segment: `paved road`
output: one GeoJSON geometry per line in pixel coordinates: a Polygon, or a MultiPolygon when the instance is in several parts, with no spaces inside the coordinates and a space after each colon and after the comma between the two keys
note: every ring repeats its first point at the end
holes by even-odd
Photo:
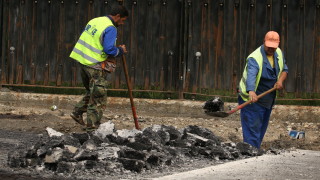
{"type": "Polygon", "coordinates": [[[283,153],[279,155],[273,155],[269,154],[257,157],[236,161],[214,166],[182,173],[175,174],[153,179],[156,180],[195,180],[230,179],[245,180],[249,179],[280,180],[287,179],[294,180],[309,179],[320,180],[320,151],[297,150],[294,151],[283,153]]]}

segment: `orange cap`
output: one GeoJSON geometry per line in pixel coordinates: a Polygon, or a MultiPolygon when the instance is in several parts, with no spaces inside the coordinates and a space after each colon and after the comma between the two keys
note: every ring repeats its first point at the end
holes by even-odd
{"type": "Polygon", "coordinates": [[[269,31],[265,36],[264,42],[265,40],[265,46],[274,48],[278,48],[280,42],[280,38],[278,33],[274,31],[269,31]]]}

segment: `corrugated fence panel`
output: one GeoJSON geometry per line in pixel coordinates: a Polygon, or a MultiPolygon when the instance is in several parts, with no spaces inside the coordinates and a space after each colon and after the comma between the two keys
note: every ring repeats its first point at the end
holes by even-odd
{"type": "MultiPolygon", "coordinates": [[[[135,30],[132,36],[133,40],[131,45],[134,51],[135,49],[134,55],[129,63],[128,62],[131,77],[134,77],[134,82],[137,87],[144,85],[148,89],[150,90],[151,82],[155,80],[151,76],[151,65],[155,66],[157,65],[152,63],[156,60],[149,56],[148,52],[152,52],[152,48],[156,46],[155,42],[156,42],[157,38],[155,34],[150,42],[152,44],[147,44],[147,36],[150,37],[149,33],[153,33],[153,27],[157,27],[159,23],[159,19],[153,21],[154,16],[158,17],[154,10],[155,5],[156,7],[158,1],[153,1],[151,5],[148,6],[146,0],[142,1],[136,1],[136,4],[132,3],[132,9],[135,13],[132,20],[133,22],[132,26],[137,27],[130,30],[135,30]]],[[[152,73],[156,73],[155,71],[152,73]]]]}
{"type": "Polygon", "coordinates": [[[288,12],[288,42],[290,39],[290,43],[288,43],[287,54],[286,52],[287,65],[289,66],[290,70],[290,74],[289,78],[287,82],[288,85],[287,89],[291,91],[294,91],[298,93],[301,92],[301,74],[302,58],[303,58],[301,54],[302,53],[301,48],[302,44],[301,39],[302,36],[301,31],[302,30],[301,26],[301,22],[303,18],[303,14],[301,14],[301,10],[300,8],[299,1],[295,0],[297,1],[288,1],[288,6],[287,4],[288,12]]]}
{"type": "Polygon", "coordinates": [[[236,89],[238,85],[238,80],[241,75],[243,61],[241,61],[241,43],[241,39],[239,35],[241,31],[241,25],[240,27],[241,19],[241,15],[240,2],[241,1],[238,0],[234,1],[233,9],[233,13],[229,13],[233,15],[233,29],[231,29],[232,34],[230,38],[232,38],[231,41],[233,43],[232,48],[231,57],[231,61],[232,77],[231,86],[230,86],[234,93],[236,93],[236,89]]]}
{"type": "Polygon", "coordinates": [[[180,64],[179,63],[180,48],[179,46],[180,38],[181,26],[180,28],[181,14],[181,10],[182,6],[181,2],[177,1],[168,1],[168,5],[166,7],[167,9],[166,14],[167,12],[166,21],[166,29],[165,27],[166,35],[166,48],[164,52],[164,56],[165,64],[164,62],[165,71],[166,69],[165,74],[166,90],[173,90],[177,89],[178,84],[179,80],[179,68],[180,64]],[[177,12],[173,15],[172,12],[177,12]]]}
{"type": "MultiPolygon", "coordinates": [[[[129,11],[129,17],[125,23],[125,24],[122,28],[121,26],[122,31],[122,35],[120,40],[119,38],[117,42],[118,45],[123,44],[125,44],[127,49],[130,53],[126,54],[127,65],[128,71],[130,75],[130,80],[133,88],[135,86],[134,75],[133,76],[134,71],[135,70],[129,67],[135,66],[134,65],[130,63],[135,63],[137,58],[137,50],[132,48],[134,48],[138,47],[136,45],[132,46],[132,44],[136,44],[137,42],[137,37],[135,33],[137,32],[137,22],[135,21],[139,20],[136,18],[137,12],[138,12],[133,3],[126,2],[126,6],[129,11]]],[[[113,83],[113,87],[115,88],[119,88],[121,84],[122,85],[125,84],[124,75],[121,59],[118,59],[117,63],[117,68],[116,73],[115,71],[116,76],[110,75],[115,78],[115,83],[113,83]]]]}
{"type": "MultiPolygon", "coordinates": [[[[150,69],[150,84],[153,88],[158,89],[160,89],[160,78],[161,80],[160,74],[162,69],[161,68],[161,62],[163,55],[164,54],[160,54],[163,52],[162,48],[163,48],[161,43],[164,39],[162,26],[164,23],[163,15],[163,11],[164,9],[160,0],[156,1],[153,1],[152,5],[153,13],[152,19],[147,20],[149,21],[150,20],[152,24],[150,25],[152,26],[151,30],[154,37],[151,45],[152,47],[152,55],[150,59],[149,58],[150,63],[148,69],[150,69]]],[[[150,47],[146,47],[146,49],[144,50],[146,50],[150,47]]]]}
{"type": "Polygon", "coordinates": [[[3,73],[4,67],[4,63],[5,55],[4,51],[5,49],[4,45],[5,37],[4,37],[6,32],[6,28],[4,28],[4,22],[5,18],[4,15],[6,14],[5,7],[4,9],[5,5],[4,6],[5,1],[0,1],[0,29],[2,29],[2,31],[0,31],[0,53],[1,61],[0,59],[1,65],[1,69],[0,76],[1,74],[0,82],[0,86],[4,80],[3,81],[4,71],[3,73]]]}
{"type": "MultiPolygon", "coordinates": [[[[197,93],[205,93],[209,90],[230,90],[235,91],[242,74],[246,58],[250,53],[262,44],[265,33],[271,29],[279,32],[281,39],[280,47],[283,51],[289,68],[289,75],[285,84],[286,92],[295,92],[298,98],[302,93],[320,93],[319,73],[320,63],[320,0],[183,0],[76,0],[72,1],[52,0],[1,0],[0,5],[1,44],[0,48],[1,62],[1,84],[22,84],[60,86],[78,86],[81,81],[78,65],[69,55],[88,21],[95,17],[107,15],[110,11],[113,4],[124,4],[129,9],[129,17],[125,25],[118,28],[118,34],[117,45],[125,44],[129,52],[126,56],[132,86],[136,89],[173,91],[197,93]]],[[[108,76],[113,88],[124,88],[126,84],[121,59],[118,57],[116,72],[108,76]]]]}
{"type": "MultiPolygon", "coordinates": [[[[46,59],[47,46],[46,39],[47,31],[48,27],[48,23],[47,19],[49,15],[47,10],[48,2],[46,1],[35,1],[36,13],[35,20],[36,18],[36,25],[34,31],[37,41],[32,43],[36,43],[35,49],[36,55],[37,53],[36,60],[37,66],[36,83],[40,81],[42,85],[48,85],[49,80],[49,74],[48,72],[51,67],[51,65],[48,59],[46,59]]],[[[63,53],[60,49],[58,53],[63,53]]],[[[63,25],[60,29],[60,32],[63,28],[63,25]]],[[[58,22],[61,24],[65,23],[62,21],[63,22],[58,22]]]]}
{"type": "MultiPolygon", "coordinates": [[[[179,43],[178,45],[180,27],[178,27],[180,20],[180,13],[170,14],[174,11],[180,10],[181,3],[178,1],[166,1],[144,0],[140,0],[138,1],[125,1],[124,4],[130,11],[130,15],[127,24],[123,26],[124,33],[122,38],[127,47],[130,52],[127,55],[128,67],[131,78],[131,82],[136,88],[149,89],[154,89],[163,90],[168,87],[167,83],[171,84],[169,89],[176,84],[172,80],[177,80],[177,76],[172,78],[173,72],[169,81],[168,75],[169,71],[168,69],[170,65],[178,68],[179,43]],[[170,57],[168,53],[170,51],[174,54],[170,57]]],[[[123,79],[122,84],[126,83],[123,79]]]]}
{"type": "MultiPolygon", "coordinates": [[[[317,72],[313,71],[314,59],[314,53],[313,55],[315,41],[316,39],[315,37],[316,29],[315,25],[316,19],[315,20],[316,14],[316,10],[315,5],[316,5],[314,1],[305,1],[303,6],[304,10],[304,19],[305,17],[303,28],[304,26],[304,41],[302,41],[303,46],[304,44],[303,55],[304,59],[303,60],[303,68],[305,68],[301,71],[305,73],[303,74],[302,79],[303,83],[302,85],[302,91],[305,92],[312,92],[314,84],[313,83],[313,77],[315,73],[317,72]]],[[[320,81],[320,77],[318,80],[320,81]]]]}
{"type": "Polygon", "coordinates": [[[313,92],[320,92],[320,80],[319,82],[320,76],[320,70],[319,72],[320,66],[320,28],[320,0],[317,0],[316,6],[315,23],[315,29],[314,33],[315,41],[313,48],[314,53],[313,72],[315,72],[313,78],[314,87],[313,88],[313,92]]]}
{"type": "Polygon", "coordinates": [[[224,5],[223,5],[225,10],[224,21],[225,25],[224,26],[224,38],[225,40],[223,46],[224,51],[223,52],[223,57],[222,62],[223,69],[226,69],[222,73],[221,85],[221,89],[226,90],[227,90],[233,87],[232,81],[233,75],[233,68],[232,64],[233,60],[232,58],[234,45],[236,47],[237,43],[233,41],[233,37],[234,21],[235,20],[233,15],[234,7],[234,2],[232,1],[225,1],[224,5]]]}

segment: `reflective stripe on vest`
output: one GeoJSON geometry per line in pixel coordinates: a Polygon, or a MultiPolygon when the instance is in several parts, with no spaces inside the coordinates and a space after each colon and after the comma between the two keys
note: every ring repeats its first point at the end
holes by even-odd
{"type": "Polygon", "coordinates": [[[101,36],[105,29],[110,26],[114,26],[111,20],[107,17],[99,17],[93,19],[89,21],[74,48],[70,55],[70,57],[76,60],[82,64],[90,66],[104,61],[107,59],[107,55],[103,52],[103,47],[101,42],[101,36]]]}
{"type": "MultiPolygon", "coordinates": [[[[247,76],[247,66],[249,58],[254,58],[256,61],[259,67],[259,70],[256,78],[255,87],[255,91],[256,91],[261,78],[263,61],[263,57],[260,50],[261,48],[261,46],[258,48],[252,53],[247,57],[246,62],[247,62],[245,67],[244,70],[243,75],[240,81],[239,86],[240,95],[244,101],[248,101],[249,97],[249,95],[247,92],[246,84],[247,76]]],[[[283,56],[282,52],[280,48],[276,48],[278,49],[276,51],[278,56],[277,56],[279,67],[278,79],[279,79],[281,72],[282,74],[284,64],[283,60],[283,56]]]]}

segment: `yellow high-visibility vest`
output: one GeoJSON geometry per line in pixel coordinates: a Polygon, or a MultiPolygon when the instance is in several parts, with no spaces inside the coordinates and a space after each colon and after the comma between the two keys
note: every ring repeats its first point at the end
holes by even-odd
{"type": "Polygon", "coordinates": [[[106,60],[108,56],[103,52],[102,39],[102,34],[106,28],[110,26],[114,26],[115,27],[112,22],[108,17],[104,16],[105,17],[101,17],[95,18],[89,21],[74,48],[70,55],[70,57],[76,60],[82,64],[85,65],[89,66],[102,62],[106,60]]]}
{"type": "MultiPolygon", "coordinates": [[[[263,57],[260,50],[262,48],[260,47],[259,47],[247,57],[246,62],[247,62],[245,67],[244,70],[243,75],[240,81],[239,86],[240,95],[244,101],[248,101],[249,99],[249,95],[247,92],[246,84],[247,76],[247,65],[249,58],[254,58],[256,61],[259,67],[259,70],[256,78],[255,87],[255,91],[256,91],[261,78],[263,61],[263,57]]],[[[282,49],[278,48],[276,50],[278,56],[277,56],[279,67],[279,73],[277,78],[279,79],[281,72],[282,74],[284,64],[282,51],[280,50],[282,49]]]]}

